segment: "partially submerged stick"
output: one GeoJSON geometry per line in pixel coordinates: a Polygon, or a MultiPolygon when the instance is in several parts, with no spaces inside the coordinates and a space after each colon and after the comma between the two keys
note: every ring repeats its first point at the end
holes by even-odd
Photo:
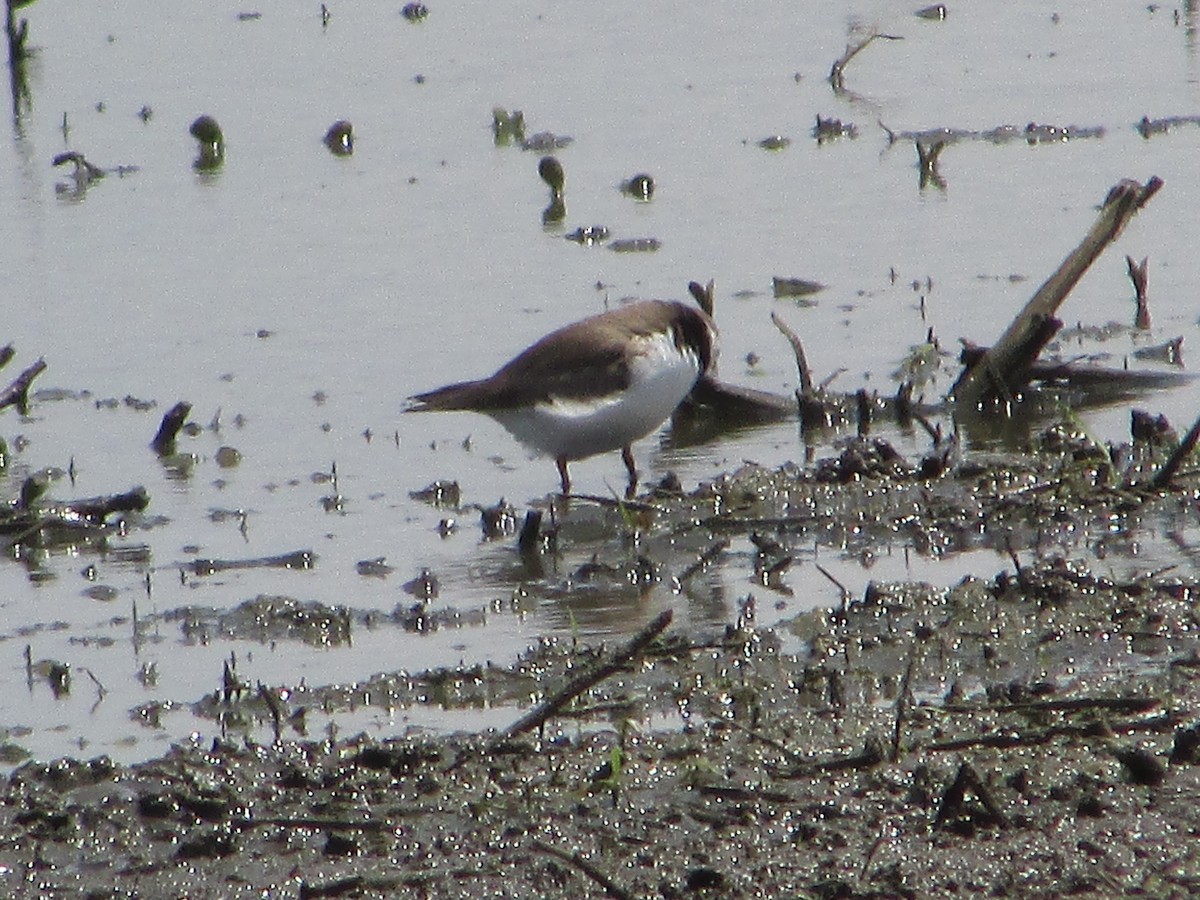
{"type": "Polygon", "coordinates": [[[1027,384],[1030,368],[1062,324],[1054,315],[1071,290],[1094,261],[1121,232],[1130,219],[1162,186],[1162,180],[1154,176],[1144,186],[1132,180],[1123,180],[1111,189],[1095,223],[1079,245],[1039,289],[997,342],[972,365],[966,366],[951,392],[951,396],[961,407],[976,408],[991,400],[1007,400],[1016,396],[1027,384]]]}
{"type": "Polygon", "coordinates": [[[776,313],[772,313],[771,318],[776,327],[787,339],[792,347],[797,365],[800,386],[796,393],[802,427],[804,429],[821,427],[829,423],[826,405],[823,401],[822,396],[824,385],[819,389],[814,384],[811,371],[800,338],[776,313]]]}
{"type": "Polygon", "coordinates": [[[175,452],[177,434],[184,424],[191,410],[191,404],[182,401],[174,405],[164,416],[159,429],[151,444],[156,453],[161,456],[169,456],[175,452]]]}

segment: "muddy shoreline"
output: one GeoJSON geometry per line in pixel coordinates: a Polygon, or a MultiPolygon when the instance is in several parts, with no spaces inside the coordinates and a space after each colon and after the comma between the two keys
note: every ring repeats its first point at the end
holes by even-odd
{"type": "MultiPolygon", "coordinates": [[[[838,609],[808,612],[775,629],[758,629],[749,597],[724,632],[701,636],[670,629],[530,733],[310,739],[282,726],[292,714],[283,685],[211,696],[211,715],[259,728],[128,768],[101,759],[25,763],[0,783],[0,883],[13,896],[381,896],[844,897],[1188,895],[1200,885],[1200,854],[1190,837],[1199,828],[1200,694],[1194,571],[1145,572],[1119,578],[1097,542],[1106,533],[1113,552],[1148,528],[1194,528],[1200,504],[1195,466],[1184,466],[1170,492],[1146,486],[1162,455],[1142,447],[1106,453],[1060,427],[1043,432],[1029,455],[971,455],[935,479],[886,453],[880,465],[849,473],[879,443],[849,442],[838,457],[806,470],[747,468],[683,497],[656,496],[656,533],[702,533],[667,564],[676,579],[728,532],[757,535],[764,579],[779,570],[792,540],[879,541],[921,535],[944,552],[980,544],[1007,547],[1012,564],[947,588],[874,582],[838,609]],[[278,740],[264,743],[247,734],[273,722],[278,740]]],[[[510,669],[479,667],[393,677],[389,684],[313,688],[306,701],[326,707],[391,690],[392,701],[511,707],[513,720],[620,649],[547,640],[510,669]]]]}

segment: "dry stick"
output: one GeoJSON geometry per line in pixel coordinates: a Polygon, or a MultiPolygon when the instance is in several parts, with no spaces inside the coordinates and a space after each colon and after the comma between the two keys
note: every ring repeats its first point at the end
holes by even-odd
{"type": "Polygon", "coordinates": [[[1156,474],[1152,481],[1153,489],[1162,490],[1168,487],[1185,459],[1194,449],[1200,436],[1200,419],[1197,420],[1168,460],[1156,474]]]}
{"type": "Polygon", "coordinates": [[[727,537],[713,542],[703,553],[678,576],[679,583],[683,584],[729,547],[731,542],[727,537]]]}
{"type": "Polygon", "coordinates": [[[31,383],[47,366],[43,359],[39,359],[35,363],[20,374],[0,395],[0,410],[10,405],[17,405],[19,411],[23,416],[28,410],[28,394],[31,383]]]}
{"type": "Polygon", "coordinates": [[[632,900],[634,895],[618,885],[611,879],[588,861],[579,852],[569,853],[534,838],[532,845],[535,850],[548,854],[577,869],[602,887],[608,895],[623,900],[632,900]]]}
{"type": "Polygon", "coordinates": [[[577,676],[561,689],[500,733],[501,741],[537,728],[573,699],[618,671],[643,651],[672,621],[673,611],[668,608],[640,631],[623,647],[613,653],[609,660],[577,676]]]}
{"type": "Polygon", "coordinates": [[[975,408],[992,399],[1003,399],[1027,384],[1029,368],[1060,326],[1054,314],[1077,282],[1108,245],[1117,238],[1130,219],[1162,187],[1162,180],[1154,176],[1144,186],[1132,180],[1123,180],[1111,189],[1094,224],[1083,240],[1039,289],[997,342],[972,365],[965,367],[950,394],[961,407],[975,408]]]}

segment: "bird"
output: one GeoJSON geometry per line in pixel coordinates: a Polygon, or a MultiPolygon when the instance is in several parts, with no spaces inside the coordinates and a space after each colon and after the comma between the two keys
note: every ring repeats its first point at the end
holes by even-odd
{"type": "Polygon", "coordinates": [[[698,380],[715,369],[718,332],[712,319],[701,309],[678,301],[648,300],[625,305],[570,324],[541,338],[487,378],[456,383],[412,396],[406,412],[441,411],[475,411],[492,417],[525,446],[555,459],[564,496],[570,494],[569,462],[619,449],[629,477],[626,496],[632,498],[637,488],[638,474],[630,445],[659,427],[689,394],[698,380]]]}

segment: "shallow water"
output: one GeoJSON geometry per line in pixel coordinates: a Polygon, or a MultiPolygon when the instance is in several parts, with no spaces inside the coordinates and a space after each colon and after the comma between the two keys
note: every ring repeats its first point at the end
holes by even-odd
{"type": "MultiPolygon", "coordinates": [[[[628,297],[683,297],[687,281],[715,279],[725,379],[786,395],[796,383],[791,351],[768,319],[777,310],[802,337],[818,378],[843,369],[833,386],[893,392],[892,370],[931,327],[950,353],[960,337],[988,343],[1083,235],[1112,184],[1159,175],[1167,184],[1075,289],[1061,315],[1089,326],[1133,320],[1124,256],[1150,257],[1151,332],[1065,346],[1064,355],[1105,352],[1116,367],[1137,347],[1184,335],[1184,359],[1196,334],[1196,124],[1145,141],[1133,127],[1140,118],[1197,113],[1196,12],[1132,5],[1098,14],[1030,2],[963,6],[938,23],[886,4],[699,4],[435,4],[424,23],[408,24],[396,4],[334,5],[324,28],[316,7],[276,11],[242,22],[237,3],[172,9],[137,1],[110,12],[42,0],[24,11],[37,52],[28,67],[28,96],[0,148],[0,244],[14,373],[42,355],[50,365],[36,385],[72,393],[36,402],[28,420],[4,410],[2,436],[27,440],[5,482],[13,495],[27,471],[75,465],[50,491],[58,499],[147,487],[151,508],[114,546],[146,545],[149,561],[78,552],[0,566],[0,714],[14,741],[42,758],[79,751],[136,760],[209,725],[178,711],[155,729],[131,725],[130,708],[153,700],[189,703],[220,687],[222,661],[236,653],[242,678],[269,684],[358,680],[384,670],[491,661],[505,665],[537,637],[624,633],[671,605],[679,628],[719,628],[753,590],[765,625],[840,596],[810,564],[789,573],[790,596],[762,598],[741,545],[684,596],[664,581],[644,591],[528,591],[510,540],[482,543],[474,509],[458,512],[459,531],[439,537],[441,511],[408,496],[439,478],[459,481],[465,505],[511,500],[519,516],[558,482],[550,462],[530,459],[497,424],[472,415],[400,416],[403,399],[416,391],[489,372],[546,331],[628,297]],[[462,610],[472,622],[419,635],[390,626],[356,630],[352,646],[314,648],[293,641],[189,640],[170,613],[185,604],[225,610],[262,593],[385,613],[415,602],[400,586],[428,568],[441,582],[434,606],[462,610]],[[1104,137],[1051,144],[959,142],[942,153],[944,188],[920,187],[912,142],[889,145],[879,121],[894,131],[1038,124],[1105,128],[1104,137]],[[563,227],[542,226],[547,191],[536,175],[538,154],[492,143],[492,107],[524,110],[529,133],[547,130],[575,138],[559,155],[568,173],[563,227]],[[147,449],[162,413],[183,398],[204,430],[181,441],[196,465],[182,478],[147,449]],[[180,578],[191,559],[260,557],[305,548],[319,556],[312,571],[249,569],[180,578]],[[228,140],[223,168],[198,174],[188,124],[202,112],[217,117],[228,140]],[[138,166],[76,192],[51,158],[70,148],[103,167],[138,166]],[[618,238],[657,237],[662,248],[647,254],[579,246],[562,235],[598,223],[618,238]],[[43,680],[26,685],[25,645],[36,659],[60,659],[74,669],[71,695],[55,700],[43,680]],[[871,27],[903,39],[875,42],[846,67],[847,95],[834,95],[825,76],[847,42],[871,27]],[[771,276],[810,278],[828,285],[810,307],[772,298],[771,276]],[[335,159],[320,138],[339,117],[355,123],[355,154],[335,159]],[[859,135],[819,145],[810,133],[817,114],[855,123],[859,135]],[[637,204],[616,187],[639,170],[655,175],[654,200],[637,204]],[[383,556],[396,570],[384,580],[357,575],[356,562],[383,556]],[[131,396],[157,404],[151,409],[97,408],[96,400],[131,396]],[[221,469],[215,458],[222,445],[241,451],[241,465],[221,469]],[[335,463],[342,506],[324,508],[335,463]],[[97,583],[116,590],[107,602],[83,594],[97,583]],[[778,134],[792,143],[768,152],[756,142],[778,134]]],[[[648,480],[673,469],[688,489],[752,459],[770,467],[803,456],[793,422],[681,447],[665,433],[634,448],[648,480]]],[[[820,547],[821,562],[853,591],[877,577],[915,577],[942,584],[1007,564],[988,552],[929,560],[899,544],[863,557],[820,547]]],[[[341,728],[494,725],[495,719],[417,709],[382,718],[347,716],[341,728]]],[[[616,454],[573,465],[578,490],[604,495],[623,484],[616,454]]],[[[1185,428],[1196,415],[1195,389],[1176,388],[1137,401],[1185,428]]],[[[1126,438],[1128,402],[1084,413],[1097,438],[1126,438]]],[[[1127,566],[1195,562],[1148,534],[1127,566]]],[[[902,453],[919,454],[922,440],[895,436],[902,453]]],[[[563,584],[574,559],[545,583],[563,584]]]]}

